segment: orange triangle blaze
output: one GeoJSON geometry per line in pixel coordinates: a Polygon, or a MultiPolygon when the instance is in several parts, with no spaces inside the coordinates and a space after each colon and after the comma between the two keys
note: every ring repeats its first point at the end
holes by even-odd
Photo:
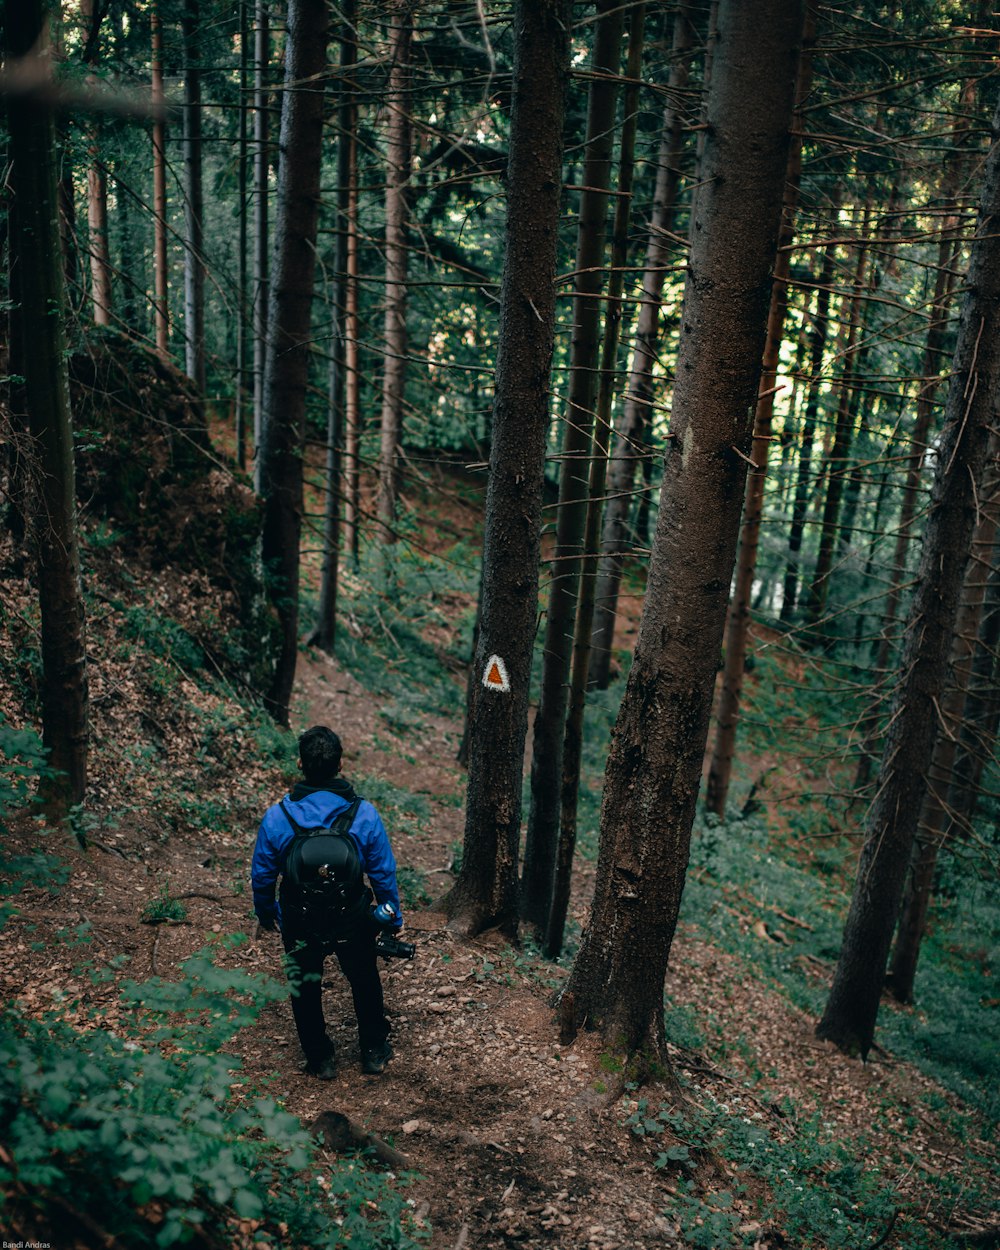
{"type": "Polygon", "coordinates": [[[488,672],[487,677],[487,682],[491,685],[502,687],[504,683],[502,675],[497,664],[493,663],[488,672]]]}

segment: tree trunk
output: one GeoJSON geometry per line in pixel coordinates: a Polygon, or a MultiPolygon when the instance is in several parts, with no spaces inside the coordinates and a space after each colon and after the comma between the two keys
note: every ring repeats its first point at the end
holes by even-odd
{"type": "Polygon", "coordinates": [[[739,526],[780,219],[803,9],[802,3],[774,0],[752,6],[725,0],[719,8],[719,32],[700,185],[695,200],[670,433],[645,605],[635,655],[612,741],[605,782],[596,888],[591,915],[568,986],[576,1015],[629,1052],[645,1052],[646,1062],[664,1064],[663,980],[680,905],[739,526]]]}
{"type": "Polygon", "coordinates": [[[205,331],[205,276],[203,228],[204,208],[202,169],[202,122],[199,0],[185,0],[183,15],[184,79],[183,139],[185,178],[185,246],[184,253],[185,313],[184,326],[185,348],[185,369],[200,395],[204,395],[206,387],[205,331]]]}
{"type": "MultiPolygon", "coordinates": [[[[970,563],[956,625],[951,658],[951,681],[941,705],[941,723],[935,746],[920,821],[920,831],[898,927],[889,980],[891,993],[899,1002],[912,1003],[915,977],[922,940],[925,932],[938,856],[948,837],[951,818],[948,796],[959,744],[963,708],[969,691],[987,585],[986,575],[996,536],[1000,501],[995,474],[983,489],[983,505],[973,540],[970,563]]],[[[1000,443],[994,441],[994,459],[1000,443]]]]}
{"type": "Polygon", "coordinates": [[[796,107],[786,175],[781,225],[760,381],[761,394],[757,400],[751,456],[754,465],[747,479],[734,593],[728,612],[723,676],[717,716],[718,726],[708,774],[705,806],[724,819],[730,783],[748,642],[752,594],[764,507],[764,490],[773,422],[774,402],[788,303],[788,285],[802,165],[802,108],[812,85],[812,51],[816,36],[816,3],[807,2],[796,90],[796,107]]]}
{"type": "MultiPolygon", "coordinates": [[[[934,289],[921,369],[922,383],[918,392],[892,563],[892,582],[884,607],[881,635],[875,649],[875,671],[882,676],[888,673],[893,636],[904,588],[907,583],[907,560],[914,520],[920,498],[924,462],[931,439],[931,430],[937,408],[936,396],[941,380],[942,353],[949,327],[956,266],[961,247],[960,224],[957,199],[969,158],[969,115],[974,99],[974,84],[970,83],[963,88],[959,111],[953,127],[953,146],[945,158],[942,177],[942,227],[938,250],[934,289]]],[[[855,788],[861,790],[868,785],[874,758],[882,690],[877,688],[873,707],[862,726],[862,749],[855,780],[855,788]]]]}
{"type": "Polygon", "coordinates": [[[816,1034],[865,1057],[872,1044],[889,949],[932,757],[940,702],[946,686],[949,654],[976,519],[977,495],[986,464],[990,424],[996,409],[1000,368],[1000,147],[997,136],[1000,112],[994,121],[992,146],[985,167],[979,219],[971,257],[945,413],[915,595],[904,638],[900,677],[893,699],[875,797],[866,822],[865,841],[832,991],[816,1034]]]}
{"type": "Polygon", "coordinates": [[[869,254],[868,226],[870,219],[872,197],[870,191],[862,216],[852,294],[848,310],[847,333],[839,401],[832,444],[828,456],[828,481],[820,534],[820,543],[812,579],[805,603],[805,625],[815,639],[819,637],[818,630],[825,611],[848,454],[853,433],[853,398],[857,372],[857,345],[862,317],[862,297],[866,282],[869,254]]]}
{"type": "MultiPolygon", "coordinates": [[[[815,310],[810,333],[810,358],[808,390],[800,439],[801,443],[788,542],[788,556],[784,578],[782,603],[779,618],[782,622],[790,622],[794,616],[799,584],[799,560],[805,528],[811,486],[812,458],[823,378],[823,365],[829,322],[830,295],[834,274],[836,247],[829,243],[825,248],[823,262],[818,279],[815,310]]],[[[841,190],[839,183],[833,189],[830,216],[831,233],[836,234],[840,208],[841,190]]]]}
{"type": "Polygon", "coordinates": [[[562,761],[560,819],[551,904],[545,929],[544,952],[553,959],[561,953],[569,904],[576,838],[586,696],[588,685],[602,510],[611,430],[612,393],[614,389],[628,243],[645,17],[645,5],[641,2],[631,9],[618,183],[613,229],[611,266],[601,353],[597,400],[591,453],[582,563],[562,761]]]}
{"type": "Polygon", "coordinates": [[[88,188],[88,229],[91,277],[91,293],[94,323],[100,326],[111,325],[113,306],[112,279],[108,241],[107,190],[107,175],[100,158],[97,126],[92,126],[91,131],[91,141],[88,152],[89,162],[87,174],[88,188]]]}
{"type": "Polygon", "coordinates": [[[150,12],[151,44],[151,92],[153,113],[152,136],[153,228],[154,232],[153,264],[154,268],[154,316],[156,350],[166,359],[169,355],[169,322],[167,230],[166,161],[166,133],[162,54],[162,25],[157,2],[154,0],[150,12]]]}
{"type": "Polygon", "coordinates": [[[508,205],[490,465],[483,549],[483,602],[475,666],[478,681],[491,678],[493,656],[504,660],[509,680],[477,691],[469,734],[469,775],[462,870],[442,905],[454,926],[471,934],[496,924],[514,935],[518,923],[517,874],[523,764],[532,651],[536,624],[545,446],[549,422],[549,379],[554,341],[556,258],[562,173],[562,137],[572,9],[569,0],[516,0],[513,19],[514,47],[513,101],[507,177],[508,205]]]}
{"type": "Polygon", "coordinates": [[[261,491],[262,452],[265,404],[264,384],[268,352],[269,298],[269,112],[268,67],[270,48],[269,0],[256,0],[254,48],[254,234],[252,318],[253,335],[254,472],[256,490],[261,491]]]}
{"type": "Polygon", "coordinates": [[[577,238],[568,402],[564,418],[555,542],[545,628],[540,699],[534,723],[531,774],[531,797],[521,889],[522,917],[541,930],[546,926],[551,900],[559,825],[563,750],[570,669],[587,507],[588,483],[600,343],[600,304],[603,285],[608,199],[625,9],[615,0],[598,0],[592,69],[588,99],[587,134],[577,238]]]}
{"type": "Polygon", "coordinates": [[[343,485],[341,471],[341,449],[344,427],[347,288],[350,280],[348,272],[348,221],[352,192],[354,135],[352,130],[354,85],[352,81],[357,49],[355,32],[356,6],[353,0],[348,0],[342,11],[337,160],[337,221],[334,252],[331,308],[332,336],[329,377],[326,472],[326,502],[324,514],[324,554],[317,620],[310,642],[330,654],[334,654],[335,644],[343,485]]]}
{"type": "Polygon", "coordinates": [[[387,99],[388,127],[385,206],[385,343],[383,377],[377,511],[383,543],[394,543],[399,470],[398,463],[402,428],[408,343],[407,326],[407,283],[408,257],[406,237],[408,218],[408,190],[411,173],[411,53],[414,0],[393,0],[390,12],[390,74],[387,99]]]}
{"type": "Polygon", "coordinates": [[[251,324],[248,303],[248,247],[249,123],[250,113],[248,99],[250,76],[250,0],[238,0],[240,20],[240,52],[239,75],[240,86],[238,156],[239,231],[238,246],[238,303],[237,354],[235,388],[235,434],[237,462],[240,469],[246,469],[247,457],[248,364],[250,357],[251,324]]]}
{"type": "Polygon", "coordinates": [[[973,663],[969,692],[963,713],[960,743],[949,795],[949,804],[952,820],[949,836],[966,839],[970,836],[984,768],[992,758],[1000,719],[1000,679],[998,675],[998,656],[1000,652],[1000,543],[994,549],[987,583],[982,626],[973,663]]]}
{"type": "MultiPolygon", "coordinates": [[[[358,207],[357,134],[359,117],[356,83],[353,78],[344,81],[345,92],[340,109],[341,143],[345,144],[344,155],[346,184],[341,184],[341,191],[346,192],[341,227],[345,232],[346,271],[344,281],[343,337],[344,341],[344,419],[345,449],[343,479],[345,510],[346,546],[349,550],[354,568],[358,567],[360,551],[360,398],[358,280],[358,207]]],[[[356,0],[345,0],[342,52],[345,64],[357,62],[356,0]]]]}
{"type": "Polygon", "coordinates": [[[607,497],[601,537],[602,556],[596,589],[590,679],[595,687],[605,689],[609,683],[618,597],[628,539],[628,521],[636,466],[649,456],[644,433],[653,401],[653,374],[656,361],[662,294],[673,244],[672,237],[685,132],[685,116],[680,102],[688,85],[694,36],[691,0],[679,0],[675,19],[671,65],[649,233],[634,348],[623,411],[607,473],[607,497]]]}
{"type": "MultiPolygon", "coordinates": [[[[66,817],[71,807],[83,801],[86,789],[89,724],[84,610],[77,533],[74,454],[64,326],[64,275],[60,245],[55,128],[52,115],[36,97],[11,95],[6,104],[11,163],[10,181],[16,205],[16,248],[19,271],[18,341],[30,346],[22,358],[28,426],[38,479],[31,522],[36,557],[41,619],[43,741],[51,773],[40,791],[47,813],[53,820],[66,817]]],[[[6,50],[10,59],[34,56],[43,64],[48,25],[42,0],[23,0],[6,8],[4,18],[6,50]]]]}
{"type": "Polygon", "coordinates": [[[324,97],[321,85],[326,69],[329,16],[325,0],[289,0],[285,79],[282,101],[274,263],[267,338],[269,346],[264,384],[264,423],[260,471],[264,510],[262,556],[269,595],[281,627],[280,653],[265,702],[277,722],[287,725],[298,650],[299,555],[302,514],[302,463],[322,154],[324,97]]]}
{"type": "MultiPolygon", "coordinates": [[[[111,293],[111,259],[108,242],[108,174],[101,159],[100,142],[100,122],[89,123],[88,166],[86,173],[86,221],[88,225],[88,250],[90,254],[90,301],[94,308],[94,325],[110,325],[114,299],[111,293]]],[[[105,16],[103,9],[92,0],[80,0],[80,16],[83,20],[84,60],[89,69],[97,70],[99,61],[101,19],[105,16]]]]}

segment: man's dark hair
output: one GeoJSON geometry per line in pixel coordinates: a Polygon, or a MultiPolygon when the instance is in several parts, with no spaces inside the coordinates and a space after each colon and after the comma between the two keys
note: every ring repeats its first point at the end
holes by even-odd
{"type": "Polygon", "coordinates": [[[316,786],[333,780],[339,774],[342,757],[342,745],[338,735],[325,726],[315,726],[305,731],[298,740],[299,757],[305,781],[316,786]]]}

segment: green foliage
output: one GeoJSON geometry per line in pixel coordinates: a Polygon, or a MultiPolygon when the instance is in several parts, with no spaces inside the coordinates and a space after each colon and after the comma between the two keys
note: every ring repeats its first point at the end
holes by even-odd
{"type": "Polygon", "coordinates": [[[667,1003],[664,1013],[664,1020],[666,1036],[670,1043],[682,1049],[697,1052],[701,1051],[705,1045],[705,1036],[701,1028],[697,1012],[691,1007],[681,1004],[676,1005],[667,1003]]]}
{"type": "MultiPolygon", "coordinates": [[[[781,990],[801,1009],[817,1019],[823,1008],[826,983],[812,975],[817,965],[832,968],[838,956],[849,898],[840,873],[814,872],[809,863],[789,862],[775,849],[762,814],[746,820],[718,821],[699,815],[693,835],[691,861],[681,912],[681,921],[698,927],[718,946],[739,956],[746,965],[781,990]],[[781,932],[781,940],[762,940],[740,917],[763,921],[769,933],[781,932]],[[800,924],[787,923],[778,912],[794,917],[800,924]]],[[[930,932],[923,945],[915,992],[919,1011],[883,1003],[878,1022],[879,1038],[894,1054],[911,1061],[979,1109],[995,1127],[1000,1121],[1000,1054],[993,1042],[996,1008],[989,1006],[995,994],[991,972],[1000,943],[1000,883],[981,876],[981,865],[968,864],[960,899],[935,905],[930,932]]],[[[818,848],[822,856],[831,853],[826,840],[818,848]]]]}
{"type": "Polygon", "coordinates": [[[46,771],[46,752],[37,733],[31,729],[17,729],[9,724],[0,711],[0,826],[7,812],[25,806],[38,783],[46,771]]]}
{"type": "Polygon", "coordinates": [[[379,548],[363,553],[361,570],[350,586],[356,590],[350,601],[345,597],[344,614],[352,626],[338,632],[337,653],[341,664],[368,689],[381,697],[383,715],[393,731],[407,734],[428,714],[452,714],[459,689],[455,676],[468,663],[468,642],[463,639],[443,645],[433,642],[435,628],[452,634],[455,594],[475,597],[477,569],[476,558],[455,545],[446,559],[426,555],[413,546],[399,544],[393,560],[393,581],[391,590],[386,587],[379,548]]]}
{"type": "Polygon", "coordinates": [[[397,882],[403,908],[414,910],[427,906],[432,902],[432,896],[428,888],[426,876],[419,869],[404,865],[397,867],[397,882]]]}
{"type": "Polygon", "coordinates": [[[163,884],[157,894],[147,902],[141,913],[141,919],[143,923],[154,924],[172,921],[176,922],[185,920],[187,913],[186,908],[182,902],[171,895],[167,885],[163,884]]]}
{"type": "Polygon", "coordinates": [[[205,666],[205,657],[200,645],[177,623],[159,612],[151,611],[143,605],[134,605],[126,609],[122,632],[127,639],[140,640],[150,655],[169,661],[187,673],[191,673],[205,666]]]}
{"type": "MultiPolygon", "coordinates": [[[[638,1138],[650,1139],[658,1148],[658,1139],[668,1135],[678,1140],[656,1151],[654,1167],[692,1172],[700,1159],[713,1155],[724,1159],[740,1175],[766,1182],[769,1197],[756,1219],[780,1229],[785,1241],[803,1250],[849,1250],[872,1242],[893,1219],[899,1205],[896,1194],[864,1159],[870,1144],[861,1139],[849,1145],[835,1139],[817,1115],[797,1118],[794,1106],[785,1100],[780,1118],[772,1121],[757,1102],[736,1091],[727,1104],[709,1098],[703,1107],[681,1111],[671,1106],[652,1107],[646,1099],[638,1100],[624,1122],[638,1138]]],[[[751,1244],[759,1223],[748,1242],[740,1231],[740,1218],[733,1203],[747,1188],[741,1181],[731,1190],[703,1194],[694,1180],[681,1178],[667,1214],[677,1219],[686,1244],[719,1250],[751,1244]]],[[[929,1234],[921,1224],[904,1220],[893,1244],[913,1250],[929,1245],[929,1234]]]]}
{"type": "Polygon", "coordinates": [[[8,1007],[0,1016],[0,1116],[9,1128],[5,1140],[11,1162],[0,1169],[0,1186],[14,1185],[42,1208],[50,1191],[119,1240],[137,1249],[183,1245],[197,1229],[226,1241],[233,1217],[260,1221],[254,1237],[258,1246],[307,1245],[321,1249],[355,1245],[404,1249],[417,1244],[404,1227],[405,1203],[387,1180],[353,1164],[318,1162],[309,1132],[276,1102],[233,1083],[238,1060],[221,1049],[236,1030],[254,1020],[263,1005],[286,994],[284,985],[220,967],[206,949],[185,962],[180,981],[127,982],[123,993],[128,1011],[115,1026],[98,1016],[81,1032],[53,1013],[27,1020],[8,1007]]]}

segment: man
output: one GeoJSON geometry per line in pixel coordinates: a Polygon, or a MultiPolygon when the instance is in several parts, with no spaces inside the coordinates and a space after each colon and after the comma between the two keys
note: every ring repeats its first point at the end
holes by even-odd
{"type": "Polygon", "coordinates": [[[306,1072],[323,1080],[335,1076],[335,1046],[327,1034],[322,1007],[322,976],[325,953],[334,952],[351,988],[358,1027],[363,1073],[374,1075],[382,1073],[392,1053],[376,954],[377,927],[368,908],[371,893],[365,889],[360,913],[355,909],[343,920],[334,919],[332,939],[312,932],[289,890],[288,858],[298,831],[330,826],[356,802],[357,808],[348,832],[375,896],[379,917],[386,917],[397,932],[402,926],[395,861],[384,825],[372,803],[358,799],[351,785],[340,775],[342,747],[339,737],[326,726],[315,726],[302,733],[298,745],[303,781],[266,812],[259,828],[252,863],[253,905],[262,929],[279,928],[290,965],[293,1016],[306,1061],[306,1072]],[[283,878],[280,904],[275,896],[278,875],[283,878]]]}

